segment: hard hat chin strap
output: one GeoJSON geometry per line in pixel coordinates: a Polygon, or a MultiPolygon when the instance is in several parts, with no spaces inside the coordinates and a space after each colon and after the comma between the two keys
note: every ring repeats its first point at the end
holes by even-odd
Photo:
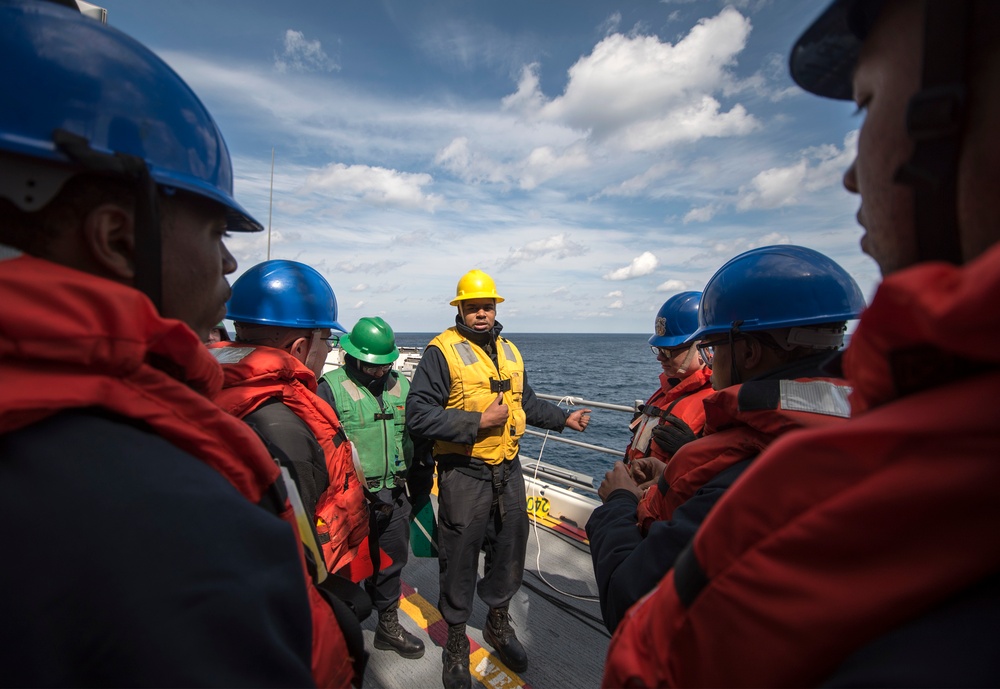
{"type": "Polygon", "coordinates": [[[730,359],[730,364],[731,368],[730,375],[730,385],[736,385],[742,382],[741,376],[737,365],[737,361],[735,351],[735,341],[737,336],[742,334],[739,329],[744,320],[738,320],[732,322],[728,335],[729,339],[730,359]]]}
{"type": "Polygon", "coordinates": [[[119,153],[110,154],[98,152],[91,147],[87,139],[62,129],[56,129],[53,134],[53,140],[56,146],[72,160],[92,172],[116,174],[132,180],[136,183],[137,192],[134,219],[134,241],[135,287],[147,295],[158,311],[162,313],[162,255],[161,230],[157,189],[145,161],[136,156],[119,153]]]}
{"type": "Polygon", "coordinates": [[[683,362],[682,362],[681,366],[676,369],[677,374],[681,375],[685,374],[690,366],[693,362],[696,355],[696,343],[692,343],[683,362]]]}
{"type": "Polygon", "coordinates": [[[916,233],[918,261],[946,261],[958,265],[963,262],[957,212],[957,176],[966,116],[970,3],[965,0],[927,0],[925,10],[922,87],[909,101],[906,120],[907,132],[915,144],[912,158],[900,167],[894,181],[914,188],[914,224],[916,233]]]}

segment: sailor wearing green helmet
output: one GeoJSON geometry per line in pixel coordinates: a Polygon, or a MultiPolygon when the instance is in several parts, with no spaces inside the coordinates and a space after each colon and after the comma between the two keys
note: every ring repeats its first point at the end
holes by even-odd
{"type": "Polygon", "coordinates": [[[365,587],[379,613],[379,621],[374,640],[375,648],[394,651],[405,658],[420,658],[424,653],[424,643],[399,625],[398,610],[401,588],[400,575],[408,556],[410,503],[406,494],[405,478],[413,459],[413,444],[405,426],[405,401],[410,388],[407,379],[392,369],[392,364],[399,356],[392,328],[381,317],[364,317],[359,320],[350,333],[340,337],[340,345],[345,354],[344,366],[322,375],[317,393],[334,408],[348,437],[356,447],[368,488],[376,502],[372,505],[392,514],[387,523],[379,525],[378,546],[392,559],[392,563],[365,581],[365,587]]]}

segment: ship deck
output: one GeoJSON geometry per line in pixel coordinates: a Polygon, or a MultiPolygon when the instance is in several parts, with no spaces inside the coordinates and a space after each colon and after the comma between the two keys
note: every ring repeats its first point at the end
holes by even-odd
{"type": "MultiPolygon", "coordinates": [[[[486,605],[476,597],[473,613],[467,628],[471,648],[470,665],[474,688],[480,685],[496,689],[570,687],[586,689],[599,686],[609,638],[601,620],[588,545],[533,523],[528,543],[524,583],[511,602],[510,611],[516,633],[527,651],[529,662],[526,672],[516,673],[504,666],[483,638],[482,631],[488,612],[486,605]],[[582,600],[556,592],[549,584],[567,593],[594,600],[582,600]]],[[[423,640],[427,650],[422,658],[408,661],[393,652],[374,649],[373,640],[378,617],[373,613],[362,625],[370,657],[363,687],[369,689],[441,687],[442,655],[448,629],[436,607],[439,589],[437,559],[411,557],[403,571],[403,590],[399,619],[405,628],[423,640]]]]}

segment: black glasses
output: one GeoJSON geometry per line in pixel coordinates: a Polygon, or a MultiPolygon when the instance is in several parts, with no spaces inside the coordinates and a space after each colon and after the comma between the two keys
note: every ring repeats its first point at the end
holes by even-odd
{"type": "Polygon", "coordinates": [[[339,345],[340,335],[334,335],[322,339],[326,344],[328,351],[332,351],[336,347],[339,345]]]}
{"type": "Polygon", "coordinates": [[[376,376],[376,377],[387,373],[392,367],[392,363],[384,364],[374,364],[360,363],[360,367],[363,372],[369,375],[376,376]]]}
{"type": "Polygon", "coordinates": [[[665,347],[649,346],[652,352],[656,357],[661,355],[666,358],[670,358],[677,355],[679,353],[686,352],[690,347],[679,347],[673,348],[665,347]]]}
{"type": "Polygon", "coordinates": [[[711,364],[714,359],[714,348],[720,345],[729,344],[733,341],[732,337],[728,336],[716,340],[704,341],[698,342],[696,346],[701,357],[706,364],[711,364]]]}

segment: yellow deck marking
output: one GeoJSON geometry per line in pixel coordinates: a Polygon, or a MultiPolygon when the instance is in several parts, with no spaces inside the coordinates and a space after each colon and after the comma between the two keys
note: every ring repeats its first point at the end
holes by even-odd
{"type": "Polygon", "coordinates": [[[400,608],[422,628],[426,630],[429,626],[441,620],[442,618],[440,612],[417,592],[407,597],[401,598],[400,604],[400,608]]]}

